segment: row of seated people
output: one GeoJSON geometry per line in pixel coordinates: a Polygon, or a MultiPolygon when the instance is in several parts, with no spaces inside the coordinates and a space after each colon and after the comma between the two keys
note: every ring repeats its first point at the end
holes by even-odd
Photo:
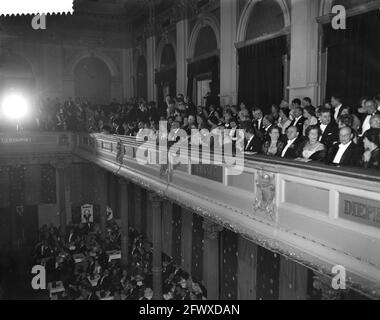
{"type": "MultiPolygon", "coordinates": [[[[152,283],[152,245],[132,227],[129,231],[129,253],[127,266],[122,266],[120,260],[120,230],[115,220],[110,220],[107,224],[107,233],[103,236],[98,226],[89,223],[70,226],[65,236],[61,236],[57,228],[44,226],[40,233],[40,242],[35,246],[34,264],[43,264],[46,268],[48,281],[51,285],[49,290],[58,294],[51,295],[51,299],[74,300],[151,300],[153,296],[152,283]]],[[[176,265],[171,258],[162,253],[163,269],[163,277],[162,298],[166,300],[203,300],[207,294],[204,287],[192,280],[189,274],[176,265]]]]}
{"type": "MultiPolygon", "coordinates": [[[[352,112],[352,108],[345,106],[341,103],[342,99],[336,96],[332,97],[331,102],[317,108],[313,107],[309,97],[303,100],[295,99],[289,104],[283,101],[281,107],[273,106],[270,114],[265,115],[261,109],[255,108],[251,109],[242,103],[238,108],[234,106],[216,107],[212,105],[205,107],[189,107],[181,102],[183,97],[179,96],[175,101],[168,99],[167,116],[167,130],[169,130],[169,141],[180,141],[179,136],[191,135],[194,129],[202,133],[206,128],[206,135],[212,135],[216,128],[220,134],[227,129],[231,142],[236,141],[236,129],[243,129],[245,133],[244,151],[290,159],[297,159],[305,161],[318,161],[343,166],[361,166],[367,168],[379,169],[380,163],[379,139],[380,121],[380,96],[375,99],[361,98],[361,105],[356,114],[352,112]]],[[[122,126],[115,123],[112,129],[106,128],[103,133],[136,136],[142,138],[157,139],[159,131],[155,126],[148,123],[138,122],[138,128],[134,127],[135,123],[125,120],[122,126]]],[[[210,141],[213,143],[214,135],[210,141]]],[[[204,141],[209,141],[206,136],[204,141]]],[[[226,143],[225,139],[220,144],[226,143]]]]}

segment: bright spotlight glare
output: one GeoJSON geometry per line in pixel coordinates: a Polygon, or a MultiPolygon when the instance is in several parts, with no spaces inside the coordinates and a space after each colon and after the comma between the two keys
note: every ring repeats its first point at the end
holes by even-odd
{"type": "Polygon", "coordinates": [[[28,111],[28,104],[26,100],[20,95],[12,94],[14,95],[7,96],[3,101],[2,105],[2,109],[4,116],[12,120],[15,120],[23,118],[27,113],[28,111]]]}

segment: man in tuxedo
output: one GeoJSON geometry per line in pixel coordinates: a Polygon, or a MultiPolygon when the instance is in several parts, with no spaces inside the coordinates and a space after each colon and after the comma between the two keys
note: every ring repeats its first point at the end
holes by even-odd
{"type": "Polygon", "coordinates": [[[293,113],[294,119],[291,124],[290,126],[292,127],[296,127],[297,128],[299,133],[302,133],[303,131],[303,130],[305,119],[303,116],[303,111],[302,107],[298,106],[294,109],[293,113]]]}
{"type": "Polygon", "coordinates": [[[302,105],[303,109],[310,106],[313,107],[312,105],[312,101],[309,97],[305,97],[302,101],[302,105]]]}
{"type": "Polygon", "coordinates": [[[257,108],[256,108],[252,110],[253,121],[253,125],[258,132],[262,132],[263,128],[263,121],[264,115],[263,117],[263,112],[261,109],[257,108]]]}
{"type": "Polygon", "coordinates": [[[372,117],[370,121],[370,125],[371,129],[380,129],[380,114],[377,114],[372,117]]]}
{"type": "Polygon", "coordinates": [[[287,129],[287,143],[281,155],[282,158],[287,159],[295,159],[299,157],[300,158],[303,141],[298,130],[296,126],[292,126],[287,129]]]}
{"type": "Polygon", "coordinates": [[[244,151],[247,152],[251,152],[260,153],[262,149],[262,141],[258,135],[256,129],[251,126],[247,125],[242,128],[244,131],[245,138],[244,151]]]}
{"type": "Polygon", "coordinates": [[[324,108],[319,112],[321,113],[320,118],[320,128],[322,132],[322,134],[320,138],[320,142],[323,143],[329,150],[339,139],[339,128],[337,124],[333,119],[331,115],[331,113],[329,109],[324,108]]]}
{"type": "Polygon", "coordinates": [[[365,110],[366,116],[364,119],[361,130],[361,136],[363,136],[367,130],[369,130],[371,127],[371,118],[375,116],[376,115],[380,115],[380,113],[378,110],[377,112],[377,107],[375,101],[373,100],[367,100],[365,103],[365,110]]]}
{"type": "Polygon", "coordinates": [[[341,115],[343,110],[343,107],[342,100],[339,95],[333,95],[331,98],[331,104],[334,109],[334,119],[336,123],[341,115]]]}
{"type": "Polygon", "coordinates": [[[268,141],[266,140],[270,139],[269,134],[270,130],[274,125],[274,120],[273,116],[269,115],[265,115],[263,119],[263,128],[261,133],[260,131],[261,137],[261,139],[264,141],[268,141]]]}
{"type": "Polygon", "coordinates": [[[362,154],[360,149],[353,141],[353,133],[351,127],[345,127],[340,129],[339,136],[339,143],[334,144],[334,145],[330,150],[328,154],[327,160],[327,164],[330,164],[338,166],[359,166],[362,154]]]}

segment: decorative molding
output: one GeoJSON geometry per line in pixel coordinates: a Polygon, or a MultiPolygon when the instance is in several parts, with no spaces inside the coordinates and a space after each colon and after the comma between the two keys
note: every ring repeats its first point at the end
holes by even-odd
{"type": "Polygon", "coordinates": [[[202,225],[205,233],[205,237],[209,239],[210,240],[214,240],[218,239],[219,232],[223,231],[224,227],[211,221],[207,219],[205,219],[202,225]]]}
{"type": "MultiPolygon", "coordinates": [[[[240,43],[245,41],[246,39],[246,33],[252,12],[253,11],[256,4],[262,0],[252,0],[247,2],[242,12],[238,25],[236,39],[236,43],[240,43]]],[[[285,25],[285,28],[290,26],[291,24],[291,18],[290,11],[288,7],[287,2],[286,0],[276,0],[283,12],[285,25]]]]}
{"type": "Polygon", "coordinates": [[[276,177],[274,173],[263,171],[258,171],[256,178],[256,196],[253,207],[254,211],[253,215],[257,215],[269,220],[272,222],[276,221],[277,212],[276,207],[276,177]]]}

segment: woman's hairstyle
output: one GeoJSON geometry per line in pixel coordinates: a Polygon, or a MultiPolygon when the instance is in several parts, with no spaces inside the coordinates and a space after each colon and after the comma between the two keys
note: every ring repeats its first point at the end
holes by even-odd
{"type": "Polygon", "coordinates": [[[268,133],[269,131],[269,134],[272,134],[273,130],[278,130],[281,135],[281,131],[279,127],[277,126],[273,126],[269,129],[268,133]]]}
{"type": "Polygon", "coordinates": [[[374,143],[377,147],[380,147],[380,129],[374,129],[374,128],[366,131],[364,135],[364,139],[367,138],[370,142],[374,143]]]}
{"type": "Polygon", "coordinates": [[[322,136],[322,132],[319,126],[317,125],[313,125],[308,127],[307,128],[305,133],[306,137],[309,137],[310,133],[312,130],[316,130],[318,133],[318,139],[322,136]]]}
{"type": "Polygon", "coordinates": [[[344,114],[346,115],[341,115],[338,119],[338,123],[341,122],[344,126],[352,128],[354,123],[354,119],[352,115],[348,114],[344,114]]]}
{"type": "Polygon", "coordinates": [[[316,116],[315,109],[313,106],[308,106],[303,109],[311,116],[314,117],[316,116]]]}
{"type": "Polygon", "coordinates": [[[290,115],[290,110],[287,108],[281,108],[280,110],[288,119],[290,115]]]}

